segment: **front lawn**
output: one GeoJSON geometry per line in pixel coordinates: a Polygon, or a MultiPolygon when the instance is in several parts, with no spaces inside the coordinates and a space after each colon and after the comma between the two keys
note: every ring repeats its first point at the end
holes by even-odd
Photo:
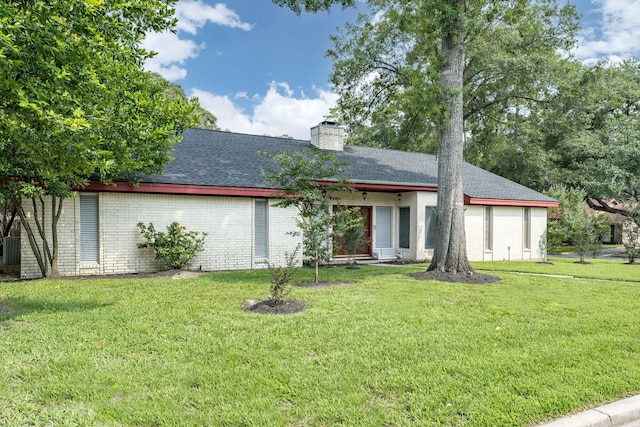
{"type": "MultiPolygon", "coordinates": [[[[340,267],[322,271],[321,280],[356,281],[352,286],[317,289],[296,288],[290,297],[305,300],[308,309],[293,316],[245,314],[240,307],[249,299],[263,299],[268,293],[268,274],[264,271],[212,273],[189,279],[127,279],[49,280],[0,283],[0,425],[117,425],[310,426],[328,425],[363,426],[518,426],[532,424],[640,391],[640,282],[569,279],[499,272],[502,282],[485,286],[416,281],[402,275],[420,268],[367,266],[353,272],[340,267]]],[[[615,277],[626,277],[625,269],[638,268],[613,262],[602,268],[615,277]]],[[[310,280],[311,270],[294,275],[294,281],[310,280]]],[[[475,264],[475,269],[490,269],[494,263],[475,264]]]]}
{"type": "Polygon", "coordinates": [[[612,259],[586,259],[586,264],[579,263],[577,258],[569,258],[549,257],[549,263],[543,263],[527,261],[506,261],[478,262],[472,263],[473,268],[483,273],[494,274],[500,272],[515,272],[564,276],[569,276],[579,278],[636,282],[640,283],[640,263],[628,264],[626,258],[616,257],[612,259]]]}

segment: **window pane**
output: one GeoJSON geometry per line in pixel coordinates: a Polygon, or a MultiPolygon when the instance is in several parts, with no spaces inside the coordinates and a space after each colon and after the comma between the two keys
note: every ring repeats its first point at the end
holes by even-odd
{"type": "Polygon", "coordinates": [[[381,248],[392,248],[392,207],[376,207],[376,247],[381,248]]]}
{"type": "Polygon", "coordinates": [[[268,227],[267,204],[267,200],[255,200],[255,240],[254,244],[255,248],[255,257],[265,258],[268,257],[268,227]]]}
{"type": "Polygon", "coordinates": [[[492,221],[492,207],[485,207],[484,229],[485,245],[485,249],[489,250],[493,250],[493,241],[492,236],[493,238],[492,221]]]}
{"type": "Polygon", "coordinates": [[[435,212],[435,208],[427,205],[425,215],[425,228],[426,232],[425,237],[425,249],[433,249],[435,246],[437,226],[437,222],[435,212]]]}
{"type": "Polygon", "coordinates": [[[399,248],[410,248],[410,207],[400,207],[399,210],[399,248]]]}
{"type": "Polygon", "coordinates": [[[94,195],[80,194],[79,200],[80,204],[80,222],[79,226],[80,236],[80,261],[83,263],[99,263],[99,232],[98,209],[98,195],[94,195]]]}
{"type": "Polygon", "coordinates": [[[524,246],[527,250],[531,248],[531,209],[527,207],[524,210],[523,224],[524,230],[524,246]]]}

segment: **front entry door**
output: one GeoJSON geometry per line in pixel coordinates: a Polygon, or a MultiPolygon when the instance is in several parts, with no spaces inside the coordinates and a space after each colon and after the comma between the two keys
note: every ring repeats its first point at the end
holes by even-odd
{"type": "MultiPolygon", "coordinates": [[[[368,244],[356,254],[356,256],[361,255],[370,256],[372,252],[371,240],[372,234],[372,206],[348,206],[345,208],[354,209],[358,209],[362,217],[365,230],[364,238],[368,239],[368,244]]],[[[334,240],[334,244],[342,248],[336,253],[336,256],[345,256],[349,255],[347,250],[342,243],[342,239],[337,237],[334,240]]],[[[344,207],[334,206],[334,209],[339,209],[344,207]]]]}

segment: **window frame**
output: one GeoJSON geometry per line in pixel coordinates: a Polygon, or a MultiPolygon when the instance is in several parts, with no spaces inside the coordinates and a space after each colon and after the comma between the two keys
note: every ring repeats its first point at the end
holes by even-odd
{"type": "Polygon", "coordinates": [[[398,207],[398,248],[403,249],[410,249],[411,237],[411,211],[409,205],[404,207],[398,207]],[[406,243],[406,246],[403,245],[406,243]]]}
{"type": "Polygon", "coordinates": [[[79,209],[78,234],[79,244],[78,253],[80,264],[91,265],[100,264],[100,225],[99,202],[99,195],[94,193],[79,193],[79,209]]]}
{"type": "Polygon", "coordinates": [[[523,212],[523,246],[525,250],[532,250],[532,215],[530,207],[524,207],[523,212]]]}
{"type": "Polygon", "coordinates": [[[425,206],[425,249],[435,249],[436,238],[437,228],[436,206],[425,206]],[[432,236],[431,242],[432,244],[430,246],[430,236],[432,236]],[[427,226],[427,221],[428,217],[430,219],[427,226]]]}
{"type": "Polygon", "coordinates": [[[483,246],[485,251],[493,251],[494,247],[493,234],[494,230],[493,223],[493,206],[485,206],[484,213],[484,225],[483,229],[484,233],[484,242],[483,246]]]}
{"type": "Polygon", "coordinates": [[[254,246],[254,258],[260,258],[267,259],[269,255],[269,205],[267,199],[254,199],[254,238],[253,242],[254,246]]]}

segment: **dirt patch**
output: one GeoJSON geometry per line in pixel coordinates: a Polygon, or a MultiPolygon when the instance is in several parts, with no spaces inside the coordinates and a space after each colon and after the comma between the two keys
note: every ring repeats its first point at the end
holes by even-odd
{"type": "Polygon", "coordinates": [[[318,283],[314,282],[302,282],[292,285],[294,286],[306,288],[325,288],[339,286],[350,286],[351,284],[350,283],[330,281],[323,281],[318,283]]]}
{"type": "Polygon", "coordinates": [[[0,282],[17,281],[19,280],[20,272],[20,265],[4,265],[0,256],[0,282]]]}
{"type": "Polygon", "coordinates": [[[244,307],[244,311],[261,314],[291,314],[303,311],[306,307],[304,302],[296,300],[284,300],[277,303],[272,300],[257,301],[250,300],[244,307]]]}
{"type": "Polygon", "coordinates": [[[19,273],[8,273],[0,272],[0,282],[7,282],[18,281],[20,280],[19,273]]]}
{"type": "Polygon", "coordinates": [[[455,273],[433,270],[423,272],[407,274],[407,276],[418,280],[432,280],[445,282],[449,282],[471,284],[490,284],[499,282],[500,278],[496,276],[478,273],[476,272],[470,274],[464,273],[455,273]]]}

